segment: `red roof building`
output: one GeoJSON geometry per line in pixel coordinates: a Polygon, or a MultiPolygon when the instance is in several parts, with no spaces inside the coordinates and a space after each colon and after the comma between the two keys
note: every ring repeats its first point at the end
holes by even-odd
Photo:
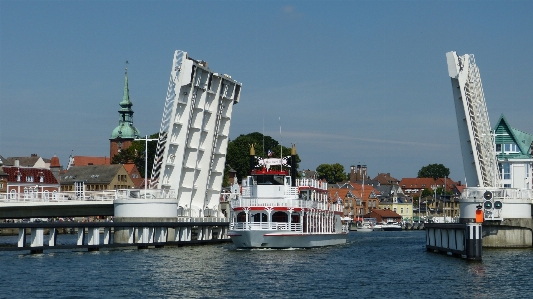
{"type": "Polygon", "coordinates": [[[376,189],[369,185],[365,185],[347,182],[343,183],[329,185],[328,191],[331,201],[342,201],[344,210],[344,217],[349,217],[355,219],[362,217],[362,215],[373,209],[379,208],[379,201],[377,197],[380,193],[376,189]]]}
{"type": "Polygon", "coordinates": [[[7,174],[7,192],[12,194],[34,192],[59,192],[60,186],[55,176],[49,169],[41,168],[22,167],[12,166],[5,166],[1,169],[7,174]]]}
{"type": "Polygon", "coordinates": [[[375,218],[378,223],[383,222],[381,223],[396,222],[401,222],[402,220],[402,216],[395,212],[391,210],[385,210],[375,209],[364,215],[364,218],[375,218]]]}
{"type": "Polygon", "coordinates": [[[455,182],[449,178],[440,178],[436,179],[430,178],[404,178],[400,181],[399,186],[403,189],[404,194],[408,194],[419,195],[424,189],[435,190],[440,187],[445,188],[445,191],[452,191],[456,185],[460,185],[460,182],[455,182]]]}

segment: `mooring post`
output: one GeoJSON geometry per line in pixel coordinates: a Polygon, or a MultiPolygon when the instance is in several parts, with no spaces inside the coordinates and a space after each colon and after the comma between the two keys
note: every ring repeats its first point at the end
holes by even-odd
{"type": "Polygon", "coordinates": [[[466,223],[466,256],[468,260],[482,260],[482,223],[466,223]]]}

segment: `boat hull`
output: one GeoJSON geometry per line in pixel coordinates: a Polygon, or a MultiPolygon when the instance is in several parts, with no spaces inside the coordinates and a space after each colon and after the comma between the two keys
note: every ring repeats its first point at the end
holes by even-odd
{"type": "Polygon", "coordinates": [[[400,226],[383,226],[382,229],[384,231],[402,231],[402,227],[400,226]]]}
{"type": "Polygon", "coordinates": [[[260,231],[230,231],[228,234],[237,248],[271,248],[275,249],[294,248],[307,248],[327,246],[337,245],[346,243],[347,233],[321,234],[309,234],[290,232],[282,232],[275,230],[262,230],[260,231]]]}

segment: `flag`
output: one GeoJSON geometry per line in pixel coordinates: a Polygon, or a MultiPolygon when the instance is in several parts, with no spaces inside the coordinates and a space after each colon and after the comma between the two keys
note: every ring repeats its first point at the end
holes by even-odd
{"type": "Polygon", "coordinates": [[[270,157],[274,154],[273,153],[269,148],[268,153],[268,157],[270,157]]]}

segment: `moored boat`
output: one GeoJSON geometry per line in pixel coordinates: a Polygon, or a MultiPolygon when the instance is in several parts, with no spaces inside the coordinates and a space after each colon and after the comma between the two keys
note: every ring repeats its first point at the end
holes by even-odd
{"type": "Polygon", "coordinates": [[[402,227],[400,223],[393,222],[390,222],[383,224],[381,227],[383,231],[402,231],[402,227]]]}
{"type": "Polygon", "coordinates": [[[346,243],[347,233],[347,227],[341,223],[342,207],[340,203],[328,202],[327,182],[308,178],[297,179],[295,166],[296,152],[294,145],[290,157],[280,158],[256,158],[253,145],[250,150],[251,162],[251,175],[243,179],[240,193],[233,197],[231,204],[232,215],[228,234],[237,248],[307,248],[342,244],[346,243]],[[275,170],[269,169],[272,165],[280,168],[275,170]],[[283,170],[284,166],[292,171],[283,170]]]}
{"type": "Polygon", "coordinates": [[[374,231],[374,228],[376,224],[376,219],[374,218],[364,218],[362,222],[357,222],[356,231],[361,232],[369,232],[374,231]]]}

